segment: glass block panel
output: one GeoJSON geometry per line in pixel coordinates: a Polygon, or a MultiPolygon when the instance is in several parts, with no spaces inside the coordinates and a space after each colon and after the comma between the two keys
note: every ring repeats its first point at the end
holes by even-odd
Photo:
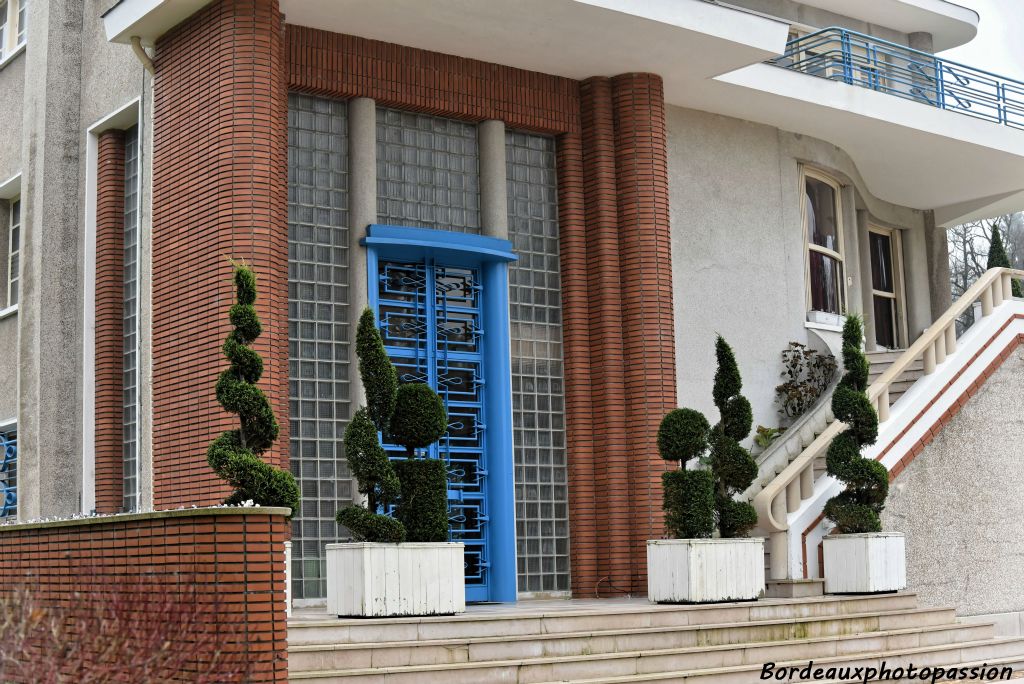
{"type": "Polygon", "coordinates": [[[139,184],[140,180],[138,127],[133,127],[125,131],[124,245],[123,316],[123,359],[122,363],[123,383],[123,495],[122,507],[126,511],[138,510],[138,479],[139,377],[139,184]]]}
{"type": "Polygon", "coordinates": [[[440,229],[480,234],[479,152],[476,126],[463,121],[377,107],[377,178],[379,219],[382,224],[440,229]]]}
{"type": "Polygon", "coordinates": [[[516,498],[518,565],[519,592],[565,592],[570,591],[568,503],[564,409],[560,274],[558,236],[555,140],[549,137],[510,131],[506,135],[509,236],[519,260],[511,264],[509,279],[516,498]]]}
{"type": "Polygon", "coordinates": [[[293,517],[292,597],[300,599],[325,597],[326,544],[339,541],[335,515],[338,509],[352,503],[353,486],[342,449],[342,437],[350,416],[349,322],[348,177],[347,109],[345,102],[297,94],[289,94],[289,349],[290,467],[299,484],[302,498],[299,513],[293,517]]]}

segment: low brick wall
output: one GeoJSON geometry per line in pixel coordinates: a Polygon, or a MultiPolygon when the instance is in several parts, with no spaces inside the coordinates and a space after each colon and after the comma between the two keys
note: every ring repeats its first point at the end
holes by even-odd
{"type": "MultiPolygon", "coordinates": [[[[64,641],[73,649],[64,656],[61,667],[75,668],[75,681],[142,681],[138,676],[149,676],[148,681],[169,681],[145,669],[148,648],[160,644],[164,631],[170,641],[164,661],[176,663],[182,681],[233,682],[287,682],[284,542],[288,535],[287,508],[224,508],[167,511],[52,522],[0,525],[0,600],[18,606],[28,602],[57,617],[67,631],[64,641]],[[89,668],[120,670],[123,678],[92,678],[89,668]]],[[[6,635],[0,623],[0,651],[16,648],[52,665],[53,653],[39,653],[16,643],[17,631],[8,626],[6,635]]],[[[21,681],[16,668],[3,673],[5,681],[21,681]]]]}

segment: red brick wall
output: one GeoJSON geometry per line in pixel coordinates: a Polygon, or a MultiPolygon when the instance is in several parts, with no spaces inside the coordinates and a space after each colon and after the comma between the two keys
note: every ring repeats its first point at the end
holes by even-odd
{"type": "MultiPolygon", "coordinates": [[[[175,649],[196,655],[188,661],[183,674],[193,671],[212,650],[205,641],[219,642],[236,668],[239,662],[250,663],[249,682],[287,682],[284,546],[288,525],[283,515],[234,509],[205,510],[201,509],[52,523],[0,526],[0,575],[0,600],[9,599],[17,588],[27,589],[39,605],[69,614],[72,633],[97,600],[113,606],[112,592],[128,592],[126,604],[162,605],[159,595],[136,595],[146,586],[166,596],[180,592],[197,606],[196,619],[203,621],[203,643],[191,643],[187,638],[174,644],[175,649]],[[185,592],[182,582],[193,587],[185,592]]],[[[131,664],[125,657],[143,658],[135,643],[119,649],[112,634],[106,636],[113,653],[92,657],[90,665],[131,664]]],[[[215,672],[210,682],[241,681],[215,672]]]]}
{"type": "Polygon", "coordinates": [[[213,394],[217,375],[227,364],[219,349],[230,328],[226,314],[233,298],[229,258],[244,260],[256,270],[260,291],[257,306],[265,331],[254,347],[264,356],[265,370],[260,386],[268,395],[281,427],[281,437],[265,458],[276,465],[287,466],[288,443],[287,214],[287,106],[282,22],[277,0],[217,0],[158,40],[155,60],[153,182],[153,460],[155,508],[216,503],[230,492],[205,461],[206,444],[223,430],[237,428],[237,418],[221,410],[213,394]]]}
{"type": "Polygon", "coordinates": [[[121,511],[123,500],[123,352],[125,141],[124,131],[110,130],[98,136],[96,219],[95,364],[95,479],[96,510],[103,514],[121,511]]]}

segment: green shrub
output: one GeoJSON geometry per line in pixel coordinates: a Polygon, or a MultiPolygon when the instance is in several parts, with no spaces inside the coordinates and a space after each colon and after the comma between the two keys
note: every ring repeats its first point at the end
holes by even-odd
{"type": "Polygon", "coordinates": [[[255,274],[248,266],[235,264],[233,276],[237,302],[230,308],[229,317],[234,327],[221,348],[231,365],[219,375],[215,388],[216,397],[224,409],[239,416],[240,428],[223,433],[210,444],[207,451],[207,460],[212,469],[235,490],[225,501],[234,505],[249,500],[259,505],[288,507],[294,515],[299,505],[299,489],[292,474],[265,463],[260,457],[278,436],[279,427],[268,400],[262,390],[256,386],[263,372],[262,358],[248,346],[260,335],[261,328],[254,304],[257,294],[255,274]]]}
{"type": "Polygon", "coordinates": [[[710,425],[704,415],[692,409],[682,408],[670,411],[662,420],[657,436],[657,445],[662,459],[677,461],[684,463],[694,458],[699,458],[706,452],[710,425]]]}
{"type": "Polygon", "coordinates": [[[401,498],[395,513],[396,518],[406,527],[408,541],[421,542],[448,542],[450,527],[448,509],[447,486],[447,468],[445,462],[439,459],[408,459],[394,463],[401,485],[401,498]]]}
{"type": "Polygon", "coordinates": [[[716,519],[721,537],[737,537],[746,535],[757,523],[756,513],[749,503],[736,501],[734,496],[749,487],[757,475],[758,467],[752,456],[739,442],[748,436],[752,426],[752,411],[748,400],[740,394],[742,382],[733,352],[722,336],[716,338],[716,355],[718,363],[713,390],[713,399],[720,412],[721,421],[711,430],[707,419],[700,413],[691,409],[675,409],[666,415],[659,428],[657,442],[662,459],[682,462],[684,475],[666,474],[663,480],[666,526],[670,534],[677,535],[680,529],[698,536],[709,536],[716,519]],[[702,456],[710,449],[711,471],[685,471],[685,462],[702,456]],[[703,491],[704,482],[710,484],[709,491],[703,491]],[[685,500],[687,496],[695,498],[692,502],[685,500]],[[698,477],[691,473],[704,473],[698,477]]]}
{"type": "Polygon", "coordinates": [[[437,441],[447,431],[447,414],[442,400],[428,385],[420,383],[408,383],[400,386],[397,391],[393,414],[390,419],[390,436],[393,442],[405,447],[411,458],[417,449],[425,448],[437,441]]]}
{"type": "Polygon", "coordinates": [[[839,533],[855,533],[876,532],[881,530],[880,514],[888,493],[889,478],[887,469],[879,462],[861,457],[862,447],[875,443],[878,432],[878,420],[876,412],[865,392],[867,385],[869,363],[861,350],[863,334],[861,318],[852,315],[847,317],[843,332],[844,375],[832,398],[832,409],[835,417],[847,425],[847,429],[832,441],[826,455],[827,473],[846,484],[846,489],[828,501],[824,509],[825,516],[834,522],[839,533]]]}
{"type": "Polygon", "coordinates": [[[448,541],[449,523],[447,504],[447,468],[445,462],[438,459],[416,458],[416,450],[429,447],[447,431],[447,414],[442,400],[429,386],[419,383],[397,385],[397,372],[387,356],[372,310],[366,308],[361,315],[357,333],[357,355],[368,406],[359,409],[345,431],[344,444],[349,467],[359,484],[359,491],[367,496],[367,507],[352,506],[337,513],[337,522],[348,528],[356,539],[384,543],[448,541]],[[408,460],[392,462],[381,445],[378,431],[406,449],[408,460]],[[395,517],[379,514],[378,507],[395,504],[395,517]]]}
{"type": "Polygon", "coordinates": [[[667,532],[674,538],[684,539],[697,538],[710,538],[714,532],[715,520],[714,484],[711,472],[706,470],[672,470],[662,474],[663,498],[663,508],[665,512],[665,524],[667,532]]]}

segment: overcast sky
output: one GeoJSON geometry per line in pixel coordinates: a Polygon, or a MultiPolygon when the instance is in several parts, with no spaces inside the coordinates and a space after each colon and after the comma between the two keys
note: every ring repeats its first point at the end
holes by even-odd
{"type": "Polygon", "coordinates": [[[946,51],[941,55],[965,64],[1024,81],[1024,41],[1020,40],[1024,32],[1024,0],[952,0],[958,4],[971,8],[979,13],[980,19],[977,37],[965,46],[946,51]]]}

